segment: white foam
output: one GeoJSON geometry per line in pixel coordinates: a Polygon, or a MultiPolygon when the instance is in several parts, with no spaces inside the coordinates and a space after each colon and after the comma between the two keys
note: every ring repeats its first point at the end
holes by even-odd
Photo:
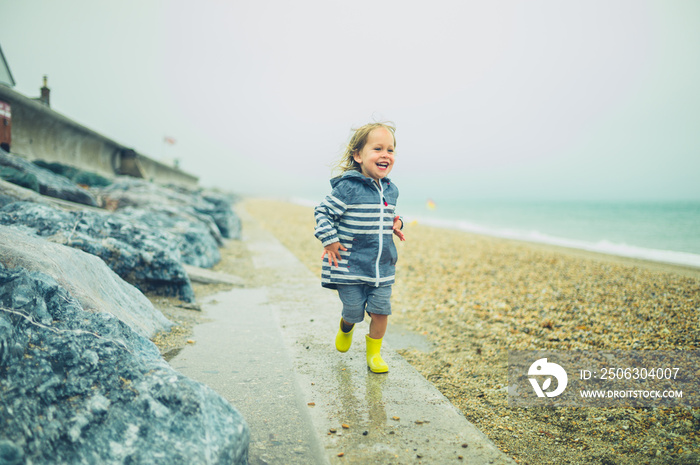
{"type": "Polygon", "coordinates": [[[415,220],[426,225],[449,229],[455,229],[473,233],[495,237],[547,244],[630,258],[634,258],[666,263],[700,268],[700,255],[691,253],[652,249],[621,243],[617,243],[606,240],[595,242],[563,238],[550,235],[534,230],[529,231],[504,228],[493,228],[465,221],[455,221],[440,219],[415,217],[406,221],[415,220]]]}

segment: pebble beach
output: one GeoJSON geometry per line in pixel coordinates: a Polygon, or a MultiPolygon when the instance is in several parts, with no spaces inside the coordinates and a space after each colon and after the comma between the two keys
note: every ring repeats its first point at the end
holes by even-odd
{"type": "MultiPolygon", "coordinates": [[[[426,337],[434,350],[400,350],[401,354],[472,422],[520,464],[700,464],[700,410],[688,408],[509,408],[507,397],[507,354],[509,350],[604,350],[627,349],[652,350],[700,350],[700,270],[514,241],[409,223],[404,227],[407,242],[396,241],[399,254],[390,321],[426,337]]],[[[248,198],[240,206],[271,232],[312,271],[320,276],[322,247],[314,237],[313,208],[285,202],[248,198]]]]}

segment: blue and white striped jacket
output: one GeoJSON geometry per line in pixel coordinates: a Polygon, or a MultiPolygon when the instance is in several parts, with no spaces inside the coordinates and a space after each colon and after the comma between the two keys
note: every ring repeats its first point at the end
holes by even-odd
{"type": "Polygon", "coordinates": [[[399,195],[398,188],[387,178],[381,179],[380,184],[356,171],[347,171],[342,176],[331,179],[332,192],[315,210],[315,218],[316,222],[315,235],[324,246],[339,241],[348,251],[339,250],[341,258],[337,266],[329,266],[327,257],[324,257],[321,280],[321,286],[334,289],[337,284],[368,284],[376,287],[394,284],[395,264],[397,260],[397,252],[393,240],[393,222],[396,204],[399,195]]]}

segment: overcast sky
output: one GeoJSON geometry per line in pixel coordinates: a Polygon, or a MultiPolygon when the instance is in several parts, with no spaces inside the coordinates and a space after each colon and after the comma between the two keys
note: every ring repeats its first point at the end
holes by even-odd
{"type": "Polygon", "coordinates": [[[353,128],[373,120],[392,120],[397,126],[397,160],[391,176],[406,199],[442,198],[700,199],[700,2],[696,0],[474,1],[306,1],[122,0],[116,3],[91,0],[0,0],[0,43],[17,84],[14,90],[37,97],[43,74],[48,74],[53,109],[159,161],[180,158],[182,168],[199,176],[202,184],[250,194],[269,194],[319,199],[328,192],[329,165],[338,157],[353,128]],[[164,145],[165,136],[176,138],[176,145],[164,145]]]}

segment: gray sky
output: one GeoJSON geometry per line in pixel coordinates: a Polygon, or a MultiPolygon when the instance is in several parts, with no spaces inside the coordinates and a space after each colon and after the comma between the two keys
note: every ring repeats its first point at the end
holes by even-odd
{"type": "Polygon", "coordinates": [[[328,192],[329,165],[338,157],[353,128],[373,120],[391,120],[397,124],[397,159],[392,175],[405,199],[443,198],[700,199],[700,2],[694,0],[478,1],[306,1],[122,0],[114,3],[89,0],[0,0],[0,42],[17,84],[16,91],[37,97],[43,74],[48,74],[54,110],[160,161],[179,157],[182,168],[200,176],[202,184],[247,193],[319,198],[328,192]],[[175,137],[177,144],[167,147],[163,136],[175,137]]]}

